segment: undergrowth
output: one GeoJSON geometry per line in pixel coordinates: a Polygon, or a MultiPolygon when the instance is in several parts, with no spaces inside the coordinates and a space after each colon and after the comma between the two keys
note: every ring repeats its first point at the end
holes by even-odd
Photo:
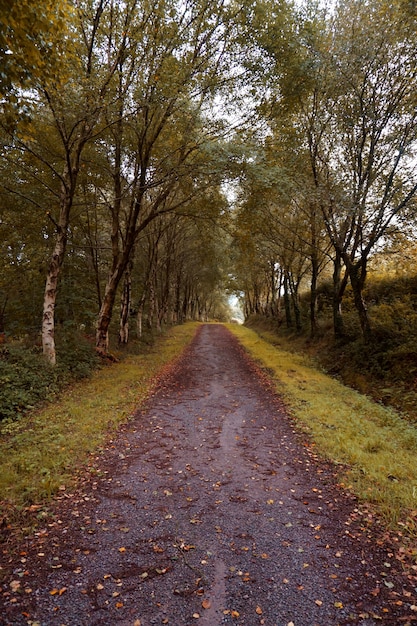
{"type": "Polygon", "coordinates": [[[74,336],[64,335],[59,342],[58,358],[56,367],[51,366],[42,356],[38,347],[28,347],[20,342],[4,344],[0,348],[0,421],[8,421],[17,419],[27,412],[37,407],[43,402],[55,400],[58,393],[68,385],[87,377],[98,367],[99,360],[92,344],[85,338],[79,335],[74,336]]]}
{"type": "Polygon", "coordinates": [[[130,355],[120,361],[93,373],[91,378],[69,388],[60,399],[38,411],[33,411],[17,420],[0,424],[0,501],[2,508],[0,519],[7,523],[16,522],[33,503],[45,502],[62,487],[72,484],[79,468],[87,463],[88,455],[103,445],[110,430],[125,422],[148,396],[159,371],[182,351],[195,334],[196,324],[190,323],[171,329],[140,354],[130,355]]]}
{"type": "Polygon", "coordinates": [[[270,332],[264,340],[255,331],[242,326],[230,325],[232,331],[252,356],[264,367],[273,373],[277,390],[284,396],[290,412],[298,424],[307,434],[320,454],[342,466],[341,481],[345,487],[352,489],[361,500],[371,502],[377,505],[385,520],[390,524],[406,524],[409,532],[417,534],[417,477],[416,473],[417,429],[393,409],[379,404],[327,375],[311,362],[308,356],[288,351],[279,346],[280,338],[270,332]]]}

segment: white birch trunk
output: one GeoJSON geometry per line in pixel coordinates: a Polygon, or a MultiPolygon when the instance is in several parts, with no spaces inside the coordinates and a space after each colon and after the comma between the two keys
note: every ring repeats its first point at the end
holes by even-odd
{"type": "Polygon", "coordinates": [[[42,325],[42,341],[43,353],[48,362],[52,365],[56,365],[55,332],[55,322],[54,315],[57,291],[58,278],[64,257],[66,245],[66,234],[64,230],[60,230],[57,235],[55,246],[48,270],[45,286],[42,325]]]}

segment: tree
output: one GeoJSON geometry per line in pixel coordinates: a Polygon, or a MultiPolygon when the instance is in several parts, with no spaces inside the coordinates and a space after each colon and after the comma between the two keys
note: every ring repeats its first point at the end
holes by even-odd
{"type": "Polygon", "coordinates": [[[121,21],[125,30],[117,36],[113,29],[113,5],[100,0],[95,4],[79,3],[73,20],[69,22],[61,44],[62,60],[59,74],[38,71],[33,77],[31,93],[21,95],[19,108],[30,113],[19,124],[6,124],[4,128],[9,132],[11,146],[20,151],[32,173],[33,179],[44,186],[52,205],[46,211],[55,228],[54,240],[45,284],[42,329],[43,353],[51,365],[56,363],[55,342],[55,310],[58,280],[65,257],[71,213],[75,197],[83,153],[98,125],[102,119],[111,82],[119,62],[126,49],[127,37],[132,12],[137,4],[135,0],[126,4],[121,21]]]}
{"type": "Polygon", "coordinates": [[[392,226],[404,213],[413,209],[417,178],[414,163],[416,143],[416,80],[415,65],[416,45],[413,29],[415,14],[405,12],[403,3],[389,4],[385,2],[348,0],[338,3],[334,16],[328,15],[313,3],[308,3],[302,8],[298,25],[292,30],[293,44],[286,55],[282,53],[282,46],[263,34],[261,40],[273,61],[275,105],[275,118],[281,127],[283,119],[292,126],[308,158],[309,177],[304,177],[304,187],[310,196],[311,217],[310,232],[313,241],[314,229],[324,224],[333,249],[334,275],[334,322],[336,335],[344,334],[340,308],[346,284],[350,280],[364,338],[369,339],[371,328],[362,294],[369,258],[392,226]]]}
{"type": "MultiPolygon", "coordinates": [[[[327,164],[332,186],[342,191],[337,200],[330,195],[322,206],[327,229],[336,252],[344,262],[351,284],[364,338],[370,339],[371,326],[362,294],[365,282],[369,257],[397,217],[414,208],[413,202],[417,192],[417,171],[415,167],[415,153],[417,146],[417,120],[416,97],[417,77],[415,66],[417,47],[414,35],[409,29],[403,27],[403,14],[396,6],[381,2],[362,2],[351,1],[340,3],[333,26],[335,35],[331,61],[338,87],[335,92],[334,123],[332,130],[339,141],[332,153],[333,162],[327,164]]],[[[327,181],[320,181],[323,188],[327,181]]]]}
{"type": "Polygon", "coordinates": [[[109,153],[108,167],[113,181],[113,188],[107,191],[106,196],[112,221],[111,242],[113,260],[98,319],[97,348],[106,351],[108,344],[108,331],[118,287],[134,252],[137,239],[152,221],[167,213],[186,210],[196,195],[200,194],[211,181],[199,177],[202,170],[208,175],[213,159],[207,160],[216,141],[218,121],[209,121],[207,106],[226,78],[231,78],[229,61],[236,32],[235,14],[232,6],[200,0],[185,4],[172,1],[161,5],[157,4],[135,32],[135,38],[129,39],[130,48],[118,66],[118,85],[115,95],[115,105],[107,139],[115,146],[109,153]]]}
{"type": "Polygon", "coordinates": [[[62,42],[67,32],[66,23],[71,17],[71,6],[68,0],[40,0],[34,3],[29,0],[0,0],[0,92],[5,96],[13,96],[11,102],[16,103],[19,87],[29,88],[39,80],[47,75],[51,76],[57,73],[59,66],[59,60],[62,48],[62,42]]]}

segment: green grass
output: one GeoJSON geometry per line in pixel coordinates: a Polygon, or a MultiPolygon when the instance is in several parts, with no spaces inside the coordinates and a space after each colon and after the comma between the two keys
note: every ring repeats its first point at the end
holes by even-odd
{"type": "Polygon", "coordinates": [[[273,373],[277,391],[282,394],[290,412],[298,424],[308,435],[320,455],[341,465],[341,483],[353,490],[360,499],[377,505],[385,520],[390,524],[406,524],[410,532],[417,532],[415,517],[417,513],[417,430],[392,409],[380,405],[323,373],[305,356],[286,351],[270,343],[272,336],[265,341],[254,331],[242,326],[230,325],[230,329],[256,361],[273,373]]]}
{"type": "MultiPolygon", "coordinates": [[[[341,481],[363,500],[376,504],[389,523],[405,523],[409,531],[417,532],[417,525],[412,521],[417,509],[417,430],[393,410],[382,406],[324,374],[306,357],[291,353],[262,339],[253,331],[241,326],[229,325],[231,330],[255,359],[264,367],[273,372],[277,389],[282,394],[293,417],[310,438],[319,454],[341,465],[341,481]]],[[[19,520],[32,504],[45,504],[64,484],[68,490],[76,479],[79,470],[87,467],[91,454],[97,452],[120,424],[127,421],[135,410],[148,396],[158,372],[181,352],[194,335],[197,324],[187,324],[172,329],[143,354],[126,357],[122,362],[104,367],[88,380],[77,384],[64,394],[60,401],[4,426],[0,438],[0,518],[12,523],[19,520]]]]}
{"type": "Polygon", "coordinates": [[[0,518],[10,522],[16,521],[32,504],[45,503],[64,485],[68,488],[74,481],[79,469],[86,466],[90,455],[105,443],[106,438],[122,423],[126,421],[148,396],[153,386],[156,375],[184,349],[194,335],[197,324],[191,323],[175,327],[156,340],[155,344],[143,354],[126,357],[123,361],[106,367],[94,373],[88,381],[80,382],[64,393],[60,400],[44,408],[3,426],[0,435],[0,518]]]}

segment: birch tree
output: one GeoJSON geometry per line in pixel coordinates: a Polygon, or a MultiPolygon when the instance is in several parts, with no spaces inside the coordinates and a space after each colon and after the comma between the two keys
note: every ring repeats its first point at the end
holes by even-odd
{"type": "Polygon", "coordinates": [[[240,9],[221,1],[215,3],[204,0],[195,0],[185,3],[170,0],[166,2],[155,2],[151,8],[144,5],[143,14],[137,14],[137,27],[129,42],[127,53],[118,65],[118,85],[115,94],[115,105],[107,139],[114,147],[109,153],[108,167],[113,181],[112,189],[108,189],[107,202],[112,224],[111,234],[112,262],[98,319],[96,346],[99,350],[106,351],[108,346],[108,331],[118,287],[132,256],[137,239],[150,223],[161,215],[179,210],[184,211],[199,189],[203,189],[207,182],[199,183],[199,171],[208,169],[201,155],[209,156],[211,146],[218,132],[218,123],[209,121],[209,104],[226,79],[231,79],[230,66],[235,50],[237,22],[236,15],[240,9]]]}
{"type": "Polygon", "coordinates": [[[65,256],[71,213],[76,193],[79,173],[85,148],[102,120],[112,80],[118,64],[126,49],[127,36],[133,12],[137,4],[135,0],[124,4],[122,22],[124,30],[115,33],[113,29],[113,2],[98,0],[95,2],[80,2],[75,5],[73,17],[61,35],[59,66],[52,72],[39,73],[31,83],[32,90],[27,94],[21,94],[19,106],[24,115],[22,121],[15,125],[5,127],[9,131],[11,145],[20,152],[36,183],[44,186],[49,203],[43,208],[55,230],[45,286],[42,325],[43,354],[52,365],[56,363],[54,315],[59,277],[65,256]]]}

